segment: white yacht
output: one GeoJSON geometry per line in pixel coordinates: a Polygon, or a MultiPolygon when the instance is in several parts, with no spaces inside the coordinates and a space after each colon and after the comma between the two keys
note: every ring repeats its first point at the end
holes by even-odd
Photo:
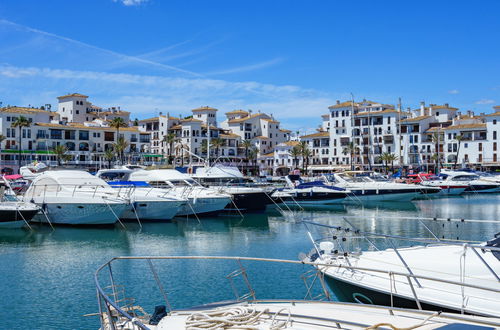
{"type": "MultiPolygon", "coordinates": [[[[342,227],[338,238],[335,230],[333,230],[333,239],[314,242],[314,248],[308,255],[302,257],[302,261],[318,263],[317,269],[325,275],[327,283],[341,301],[411,308],[419,307],[428,310],[435,310],[498,317],[500,313],[500,237],[481,245],[443,241],[409,239],[410,243],[418,246],[399,247],[388,241],[396,238],[400,241],[403,237],[387,236],[386,242],[394,248],[379,249],[372,239],[380,240],[384,235],[360,233],[356,228],[342,227]],[[349,228],[357,232],[360,238],[366,238],[373,246],[370,251],[349,251],[344,248],[350,243],[339,236],[349,228]]],[[[322,228],[329,227],[321,224],[322,228]]]]}
{"type": "Polygon", "coordinates": [[[188,203],[181,207],[177,215],[181,216],[186,215],[199,215],[217,213],[223,210],[231,201],[231,196],[228,194],[221,193],[213,189],[203,187],[188,175],[172,169],[161,169],[157,170],[137,170],[130,173],[127,180],[134,181],[142,181],[147,183],[156,188],[160,188],[168,190],[170,194],[188,199],[188,203]]]}
{"type": "Polygon", "coordinates": [[[271,329],[275,330],[354,329],[492,329],[500,327],[500,318],[457,314],[363,304],[344,303],[332,301],[321,277],[315,277],[313,272],[303,274],[306,278],[297,276],[297,282],[291,291],[292,296],[308,291],[303,299],[294,299],[289,296],[280,284],[281,275],[273,276],[272,269],[282,270],[286,267],[287,271],[293,266],[304,267],[301,261],[244,257],[176,256],[142,257],[116,257],[100,267],[96,273],[95,280],[101,329],[149,329],[153,330],[180,329],[271,329]],[[131,258],[136,263],[142,263],[146,267],[154,263],[166,271],[178,262],[182,263],[183,269],[189,269],[191,261],[196,266],[201,260],[204,264],[213,263],[209,269],[219,272],[228,270],[223,266],[239,265],[233,272],[210,277],[211,287],[201,286],[199,282],[207,275],[195,270],[192,275],[178,281],[169,280],[168,288],[183,293],[182,308],[176,309],[179,305],[178,298],[164,293],[160,277],[154,276],[160,290],[158,294],[150,292],[147,298],[158,301],[154,309],[139,305],[135,296],[117,300],[116,292],[144,292],[140,287],[134,288],[132,283],[118,282],[121,277],[116,275],[122,267],[117,267],[119,262],[125,262],[131,258]],[[112,287],[106,288],[104,280],[111,278],[112,287]],[[253,264],[255,268],[251,277],[246,274],[253,264]],[[317,290],[325,295],[316,296],[317,290]],[[204,292],[195,292],[202,287],[204,292]],[[199,281],[190,285],[189,281],[199,281]]]}
{"type": "Polygon", "coordinates": [[[96,174],[97,177],[106,181],[111,187],[116,188],[119,196],[130,200],[131,204],[125,210],[119,218],[126,220],[154,221],[161,220],[171,220],[187,203],[187,198],[178,197],[163,189],[155,188],[145,182],[137,181],[129,181],[125,179],[134,171],[128,169],[107,169],[103,170],[99,170],[96,174]]]}
{"type": "Polygon", "coordinates": [[[13,193],[8,194],[8,198],[6,198],[6,191],[10,191],[9,185],[6,181],[0,180],[0,229],[9,229],[20,228],[26,226],[28,221],[29,221],[39,212],[39,208],[36,204],[20,201],[19,202],[13,193]]]}
{"type": "Polygon", "coordinates": [[[333,176],[328,177],[328,182],[333,185],[342,188],[347,189],[351,191],[351,199],[354,201],[368,202],[391,201],[405,202],[420,197],[424,194],[438,193],[441,189],[438,187],[428,187],[412,184],[407,184],[392,182],[374,172],[368,171],[347,171],[343,172],[334,173],[333,176]]]}
{"type": "Polygon", "coordinates": [[[236,167],[232,167],[219,165],[215,165],[211,167],[198,167],[192,177],[201,184],[232,196],[233,202],[226,207],[230,209],[235,208],[244,211],[261,211],[265,210],[268,204],[272,203],[271,198],[263,188],[258,187],[246,180],[241,172],[236,167]]]}
{"type": "Polygon", "coordinates": [[[43,211],[33,218],[33,221],[45,222],[49,221],[54,224],[79,225],[99,225],[114,224],[118,219],[128,205],[128,201],[118,196],[116,191],[112,188],[104,181],[84,171],[66,170],[59,171],[47,171],[40,174],[35,177],[23,197],[24,202],[31,202],[40,206],[43,211]]]}
{"type": "Polygon", "coordinates": [[[460,180],[454,180],[453,177],[448,176],[446,177],[434,175],[424,174],[418,175],[420,180],[419,184],[425,186],[434,187],[438,187],[442,189],[438,194],[445,195],[458,195],[463,193],[469,187],[468,183],[464,182],[460,180]]]}
{"type": "Polygon", "coordinates": [[[464,192],[477,193],[483,193],[500,192],[500,183],[495,180],[491,180],[485,179],[473,172],[459,171],[442,170],[440,173],[440,177],[447,181],[462,183],[468,184],[468,188],[464,192]]]}
{"type": "Polygon", "coordinates": [[[284,204],[290,206],[322,206],[342,203],[347,198],[351,191],[330,185],[326,185],[323,181],[304,182],[299,175],[288,175],[286,178],[287,186],[288,187],[276,190],[271,196],[277,204],[284,204]]]}

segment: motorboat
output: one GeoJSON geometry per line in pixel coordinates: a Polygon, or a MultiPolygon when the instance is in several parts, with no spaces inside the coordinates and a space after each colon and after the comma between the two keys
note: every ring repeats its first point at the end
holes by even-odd
{"type": "Polygon", "coordinates": [[[221,193],[214,189],[204,187],[194,180],[188,175],[172,169],[160,169],[158,170],[136,170],[130,173],[127,179],[131,181],[141,181],[146,182],[153,187],[167,190],[169,193],[179,197],[188,199],[188,203],[181,207],[177,215],[181,216],[192,215],[198,215],[215,214],[223,210],[231,201],[231,197],[229,194],[221,193]]]}
{"type": "MultiPolygon", "coordinates": [[[[245,257],[177,256],[142,257],[141,256],[114,258],[100,267],[95,274],[95,280],[101,329],[149,329],[153,330],[176,329],[292,329],[298,330],[327,329],[478,329],[492,329],[500,327],[500,319],[496,317],[485,317],[438,312],[363,304],[355,304],[332,301],[321,277],[316,277],[314,272],[307,273],[305,278],[297,276],[297,286],[294,286],[295,292],[307,291],[305,299],[294,299],[284,295],[281,281],[282,275],[273,276],[272,269],[283,271],[283,267],[304,267],[301,261],[245,257]],[[198,271],[190,272],[192,275],[177,281],[167,280],[170,292],[180,291],[183,302],[180,308],[177,296],[166,294],[161,284],[162,280],[153,267],[153,263],[166,272],[180,262],[184,269],[189,269],[193,263],[196,268],[202,263],[218,273],[228,268],[226,266],[237,265],[233,272],[210,277],[210,286],[200,286],[198,282],[209,280],[202,277],[207,275],[198,271]],[[120,269],[129,269],[120,265],[129,261],[152,268],[151,275],[159,288],[158,294],[150,291],[141,300],[137,297],[145,291],[140,287],[134,287],[132,283],[120,282],[120,269]],[[323,294],[315,296],[310,292],[316,289],[323,294]],[[135,292],[134,296],[125,296],[122,292],[135,292]],[[148,305],[140,305],[144,298],[148,301],[148,305]],[[258,278],[248,276],[249,272],[258,278]],[[256,272],[251,272],[254,264],[256,272]],[[156,307],[148,309],[149,304],[156,307]],[[117,299],[117,293],[121,299],[117,299]]],[[[146,278],[138,284],[148,283],[146,278]]]]}
{"type": "Polygon", "coordinates": [[[39,207],[33,203],[29,203],[12,199],[13,194],[8,194],[8,198],[6,198],[6,191],[10,191],[11,189],[9,185],[6,181],[0,181],[0,229],[11,229],[24,227],[39,211],[39,207]]]}
{"type": "MultiPolygon", "coordinates": [[[[352,226],[340,227],[332,226],[330,232],[332,239],[322,239],[313,242],[314,247],[307,256],[303,255],[301,260],[318,263],[317,269],[324,274],[327,283],[341,301],[393,306],[404,308],[415,308],[498,317],[500,308],[500,239],[497,235],[493,240],[480,244],[441,240],[407,239],[414,246],[398,247],[390,240],[396,239],[401,242],[403,237],[361,232],[352,226]],[[356,239],[367,239],[370,244],[370,250],[366,251],[347,250],[350,239],[343,235],[350,230],[356,234],[356,239]],[[383,248],[380,239],[384,239],[390,249],[383,248]],[[374,243],[375,238],[380,244],[374,243]]],[[[330,226],[320,224],[322,228],[330,226]]]]}
{"type": "Polygon", "coordinates": [[[464,171],[460,171],[442,170],[440,173],[440,177],[447,181],[465,184],[469,185],[464,192],[475,193],[485,193],[500,192],[500,182],[492,180],[485,179],[479,175],[473,172],[464,171]]]}
{"type": "Polygon", "coordinates": [[[231,209],[235,208],[242,211],[261,211],[265,210],[268,204],[272,203],[270,195],[262,188],[257,186],[245,178],[241,172],[235,167],[225,166],[218,164],[211,167],[198,167],[192,177],[202,185],[215,189],[220,192],[231,195],[232,199],[232,203],[228,204],[226,208],[231,209]]]}
{"type": "Polygon", "coordinates": [[[342,203],[350,193],[350,191],[343,188],[327,185],[322,181],[318,181],[304,182],[299,175],[289,175],[286,177],[287,187],[278,189],[274,192],[271,196],[277,204],[285,204],[291,206],[321,206],[342,203]]]}
{"type": "Polygon", "coordinates": [[[430,187],[412,184],[406,184],[393,182],[382,176],[372,171],[346,171],[344,172],[339,172],[329,176],[325,176],[328,183],[337,187],[347,189],[351,191],[350,199],[354,201],[369,202],[387,201],[396,202],[407,202],[419,197],[440,192],[440,187],[430,187]]]}
{"type": "Polygon", "coordinates": [[[23,201],[34,203],[41,207],[41,212],[34,217],[32,221],[49,222],[53,224],[76,225],[111,225],[118,221],[119,217],[129,205],[129,201],[118,196],[116,190],[112,188],[103,180],[96,177],[85,171],[67,170],[47,171],[35,176],[31,184],[23,196],[23,201]]]}
{"type": "Polygon", "coordinates": [[[412,179],[419,183],[418,184],[429,187],[438,187],[442,189],[438,194],[445,195],[459,195],[463,193],[469,186],[468,184],[460,181],[452,180],[452,177],[445,177],[426,173],[421,174],[417,174],[413,175],[412,179]]]}
{"type": "Polygon", "coordinates": [[[164,189],[155,188],[145,182],[137,181],[129,181],[124,179],[134,170],[126,169],[107,169],[96,172],[96,177],[102,179],[108,183],[111,187],[116,188],[119,196],[130,200],[131,204],[124,211],[120,216],[121,219],[128,220],[150,221],[169,220],[173,218],[187,203],[187,199],[171,194],[164,189]]]}

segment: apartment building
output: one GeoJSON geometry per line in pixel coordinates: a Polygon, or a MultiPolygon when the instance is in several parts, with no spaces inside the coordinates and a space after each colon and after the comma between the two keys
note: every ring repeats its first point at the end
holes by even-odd
{"type": "Polygon", "coordinates": [[[271,175],[272,176],[283,176],[288,174],[292,170],[296,168],[302,168],[303,162],[302,156],[293,157],[291,151],[294,147],[298,146],[300,142],[298,141],[286,141],[288,142],[283,142],[276,145],[273,152],[261,155],[258,159],[259,165],[259,172],[261,176],[271,175]]]}
{"type": "MultiPolygon", "coordinates": [[[[9,168],[13,171],[17,170],[19,147],[22,152],[21,160],[23,164],[35,161],[41,161],[52,165],[56,165],[56,157],[52,151],[55,146],[64,145],[68,151],[71,158],[67,163],[82,166],[96,166],[104,161],[104,152],[108,149],[117,141],[116,130],[108,125],[109,120],[115,116],[122,116],[128,123],[129,113],[119,110],[100,111],[87,100],[88,96],[76,93],[58,97],[59,103],[56,111],[50,111],[40,108],[18,107],[8,107],[0,108],[0,133],[7,138],[2,142],[1,155],[1,166],[9,168]],[[11,125],[21,116],[27,118],[30,123],[30,127],[24,127],[20,129],[11,125]],[[22,146],[18,145],[21,139],[22,146]]],[[[120,129],[120,135],[130,143],[125,151],[132,161],[137,161],[147,155],[150,151],[150,139],[149,134],[142,134],[137,127],[125,127],[120,129]]]]}

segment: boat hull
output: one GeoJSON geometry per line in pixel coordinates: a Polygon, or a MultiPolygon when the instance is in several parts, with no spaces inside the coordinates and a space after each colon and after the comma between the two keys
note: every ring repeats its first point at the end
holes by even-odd
{"type": "Polygon", "coordinates": [[[201,215],[210,215],[215,214],[223,210],[230,202],[230,197],[208,197],[196,198],[190,197],[187,203],[180,208],[176,216],[201,215]]]}
{"type": "Polygon", "coordinates": [[[227,210],[233,210],[236,208],[241,211],[252,211],[256,212],[265,210],[268,204],[272,203],[269,196],[264,192],[254,192],[252,193],[231,193],[232,201],[226,207],[227,210]]]}
{"type": "MultiPolygon", "coordinates": [[[[41,204],[42,208],[52,224],[71,225],[111,225],[117,222],[116,216],[121,215],[127,206],[126,204],[116,203],[57,203],[41,204]]],[[[32,221],[44,223],[48,223],[44,214],[41,212],[34,217],[32,221]]]]}
{"type": "Polygon", "coordinates": [[[125,209],[120,218],[126,220],[137,220],[138,217],[140,221],[154,221],[171,220],[187,202],[181,201],[135,201],[125,209]]]}
{"type": "Polygon", "coordinates": [[[354,190],[352,195],[350,197],[351,200],[356,201],[378,202],[387,201],[392,201],[407,202],[412,200],[422,195],[421,191],[399,192],[395,191],[375,190],[354,190]]]}
{"type": "MultiPolygon", "coordinates": [[[[388,293],[356,285],[331,276],[325,273],[325,279],[327,284],[341,302],[347,302],[378,305],[387,306],[391,306],[391,295],[388,293]]],[[[418,306],[415,300],[406,298],[406,297],[395,294],[393,294],[393,307],[418,309],[418,306]]],[[[427,310],[447,312],[460,313],[460,310],[451,309],[447,307],[420,301],[422,309],[427,310]]]]}

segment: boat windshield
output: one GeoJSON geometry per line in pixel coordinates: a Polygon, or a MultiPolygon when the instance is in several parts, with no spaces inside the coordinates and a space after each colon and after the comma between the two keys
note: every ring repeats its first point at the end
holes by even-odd
{"type": "Polygon", "coordinates": [[[480,179],[478,175],[459,175],[454,177],[450,180],[455,181],[468,181],[480,179]]]}
{"type": "Polygon", "coordinates": [[[185,187],[196,186],[197,184],[195,180],[191,179],[181,179],[179,180],[169,180],[169,184],[170,182],[173,186],[180,187],[185,187]]]}
{"type": "Polygon", "coordinates": [[[211,178],[200,178],[198,179],[200,183],[208,185],[230,185],[241,184],[245,183],[243,179],[244,178],[232,177],[213,177],[211,178]]]}
{"type": "Polygon", "coordinates": [[[435,181],[440,180],[442,179],[438,176],[434,175],[427,175],[425,176],[420,176],[420,179],[423,181],[435,181]]]}
{"type": "Polygon", "coordinates": [[[339,177],[348,182],[354,182],[352,183],[359,182],[371,182],[371,180],[366,176],[353,176],[346,174],[339,174],[339,177]]]}

